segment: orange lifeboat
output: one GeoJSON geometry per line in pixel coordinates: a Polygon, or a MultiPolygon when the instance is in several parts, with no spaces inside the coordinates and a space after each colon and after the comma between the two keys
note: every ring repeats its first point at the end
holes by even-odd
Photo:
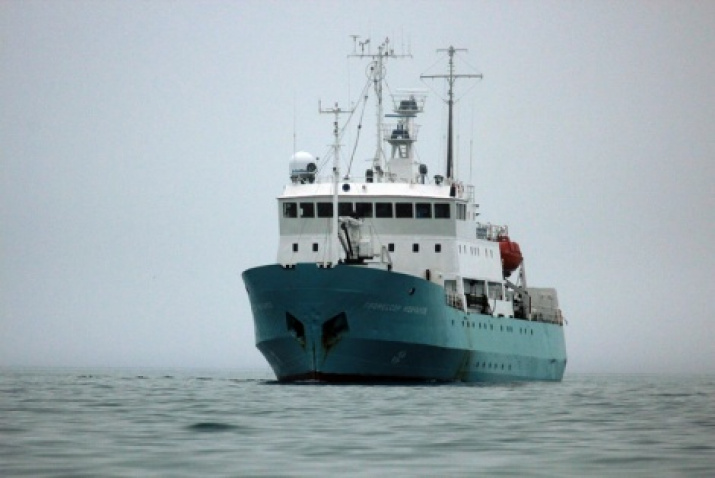
{"type": "Polygon", "coordinates": [[[508,235],[501,235],[496,239],[499,243],[501,259],[504,273],[508,276],[512,272],[517,269],[523,260],[523,257],[518,243],[511,241],[508,235]]]}

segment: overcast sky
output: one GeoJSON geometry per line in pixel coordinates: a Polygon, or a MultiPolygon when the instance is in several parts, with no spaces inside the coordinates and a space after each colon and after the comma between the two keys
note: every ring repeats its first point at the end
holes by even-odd
{"type": "MultiPolygon", "coordinates": [[[[462,71],[485,75],[479,83],[460,82],[458,172],[468,180],[470,168],[485,222],[506,223],[525,254],[529,285],[557,287],[565,317],[569,372],[714,372],[715,213],[715,3],[706,1],[280,2],[153,1],[149,2],[1,0],[0,7],[0,366],[268,367],[255,347],[250,307],[240,275],[243,270],[275,261],[278,234],[275,199],[288,179],[288,162],[295,146],[322,157],[330,140],[332,118],[317,114],[318,102],[349,104],[362,85],[365,64],[348,58],[354,33],[377,43],[388,36],[397,50],[411,51],[413,58],[388,64],[389,88],[423,87],[419,73],[444,71],[444,58],[434,51],[452,45],[470,50],[460,57],[462,71]]],[[[434,94],[429,97],[416,150],[432,174],[444,169],[445,106],[434,94]]],[[[369,140],[356,160],[360,172],[373,149],[369,140]]]]}

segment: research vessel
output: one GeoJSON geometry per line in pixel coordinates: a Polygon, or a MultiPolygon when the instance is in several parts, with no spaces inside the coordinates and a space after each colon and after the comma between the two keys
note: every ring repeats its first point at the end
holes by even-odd
{"type": "Polygon", "coordinates": [[[386,39],[374,52],[356,49],[352,56],[369,59],[367,90],[374,92],[377,117],[377,148],[369,166],[359,177],[341,169],[341,143],[346,127],[339,124],[342,116],[357,117],[358,106],[342,110],[337,104],[319,111],[334,115],[332,148],[328,158],[322,160],[306,152],[296,152],[289,161],[289,181],[277,199],[280,236],[276,263],[249,269],[242,273],[254,319],[256,344],[280,381],[364,382],[447,381],[481,382],[539,380],[561,381],[567,364],[563,321],[555,287],[527,287],[525,263],[519,244],[511,239],[507,226],[480,222],[474,187],[459,180],[454,173],[453,136],[454,80],[480,76],[456,74],[454,58],[459,49],[447,48],[448,68],[444,75],[422,75],[423,79],[443,78],[447,85],[448,124],[445,174],[429,175],[426,165],[417,161],[414,148],[420,131],[415,119],[425,110],[426,90],[402,90],[392,94],[392,113],[383,113],[383,86],[387,61],[398,57],[386,39]]]}

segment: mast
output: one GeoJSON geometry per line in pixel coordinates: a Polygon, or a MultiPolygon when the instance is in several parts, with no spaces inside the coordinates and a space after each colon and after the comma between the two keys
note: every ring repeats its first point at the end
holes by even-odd
{"type": "Polygon", "coordinates": [[[454,54],[458,51],[468,51],[465,49],[459,49],[452,46],[446,49],[438,49],[437,52],[447,52],[449,57],[448,64],[448,75],[421,75],[420,79],[430,79],[443,78],[447,80],[448,86],[448,133],[447,156],[447,163],[446,178],[450,180],[454,179],[453,140],[453,116],[454,94],[454,84],[457,78],[483,78],[483,74],[455,74],[454,69],[454,54]]]}
{"type": "MultiPolygon", "coordinates": [[[[334,126],[333,133],[334,137],[333,150],[333,198],[332,203],[333,207],[328,256],[333,268],[337,265],[339,260],[338,251],[339,251],[338,244],[338,194],[339,172],[340,141],[339,134],[339,115],[353,112],[351,111],[345,111],[340,108],[336,102],[334,107],[325,109],[319,104],[319,113],[324,114],[333,114],[335,117],[333,125],[334,126]]],[[[323,264],[324,268],[328,266],[328,261],[324,259],[323,264]]]]}
{"type": "Polygon", "coordinates": [[[364,41],[358,41],[359,35],[351,35],[354,43],[354,52],[347,57],[360,58],[373,58],[368,71],[372,79],[376,97],[376,148],[375,155],[373,159],[373,168],[378,174],[379,179],[385,169],[382,160],[384,156],[382,149],[383,137],[382,129],[383,105],[382,92],[383,94],[383,81],[385,77],[385,61],[389,58],[403,58],[412,57],[411,53],[403,54],[396,54],[393,48],[390,48],[390,41],[387,37],[384,42],[378,46],[378,53],[372,53],[370,47],[370,40],[369,38],[364,41]],[[357,48],[358,44],[360,48],[359,53],[357,48]],[[367,52],[364,50],[367,45],[367,52]]]}

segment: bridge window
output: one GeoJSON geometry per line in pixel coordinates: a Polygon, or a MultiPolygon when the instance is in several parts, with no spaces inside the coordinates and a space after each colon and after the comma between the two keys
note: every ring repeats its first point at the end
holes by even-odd
{"type": "Polygon", "coordinates": [[[287,218],[296,218],[297,216],[297,206],[295,202],[287,202],[283,203],[283,216],[287,218]]]}
{"type": "Polygon", "coordinates": [[[388,252],[394,252],[395,250],[395,244],[393,243],[389,243],[388,246],[388,252]]]}
{"type": "Polygon", "coordinates": [[[418,218],[432,218],[431,204],[429,203],[415,203],[415,216],[418,218]]]}
{"type": "Polygon", "coordinates": [[[329,202],[320,202],[318,203],[317,204],[317,209],[318,217],[333,217],[333,204],[329,202]]]}
{"type": "Polygon", "coordinates": [[[293,242],[292,247],[293,252],[298,252],[298,243],[294,243],[293,242]]]}
{"type": "Polygon", "coordinates": [[[440,203],[436,203],[434,206],[434,218],[450,218],[450,204],[440,203]]]}
{"type": "Polygon", "coordinates": [[[300,217],[303,218],[311,218],[315,217],[315,207],[314,203],[310,202],[306,203],[307,202],[301,202],[300,205],[300,217]]]}
{"type": "Polygon", "coordinates": [[[351,202],[340,202],[338,205],[338,216],[352,216],[354,211],[353,210],[353,206],[351,202]]]}
{"type": "Polygon", "coordinates": [[[369,202],[357,202],[355,205],[355,209],[358,217],[363,218],[373,218],[373,204],[369,202]]]}
{"type": "Polygon", "coordinates": [[[313,242],[312,247],[313,252],[318,252],[319,245],[317,244],[319,243],[314,243],[313,242]]]}
{"type": "Polygon", "coordinates": [[[400,218],[413,218],[413,203],[395,203],[395,210],[396,214],[395,217],[400,218]]]}
{"type": "Polygon", "coordinates": [[[419,252],[419,244],[417,243],[413,243],[413,252],[419,252]]]}
{"type": "Polygon", "coordinates": [[[435,244],[435,251],[436,253],[440,253],[441,251],[441,244],[435,244]]]}
{"type": "Polygon", "coordinates": [[[375,204],[375,212],[377,218],[393,218],[393,205],[394,204],[390,203],[379,202],[375,204]]]}

